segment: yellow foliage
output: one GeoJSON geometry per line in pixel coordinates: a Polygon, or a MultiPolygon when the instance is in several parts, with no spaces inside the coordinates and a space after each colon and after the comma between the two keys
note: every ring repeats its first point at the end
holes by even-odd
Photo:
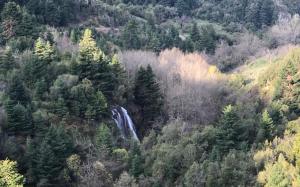
{"type": "Polygon", "coordinates": [[[220,73],[219,69],[215,66],[211,66],[213,65],[209,66],[208,73],[211,74],[216,74],[220,73]]]}

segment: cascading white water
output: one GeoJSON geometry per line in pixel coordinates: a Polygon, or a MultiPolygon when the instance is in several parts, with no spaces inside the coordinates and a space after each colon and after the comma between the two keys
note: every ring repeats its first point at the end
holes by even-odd
{"type": "Polygon", "coordinates": [[[119,106],[113,109],[112,110],[112,118],[115,122],[117,126],[121,132],[122,136],[125,138],[131,137],[138,141],[139,141],[138,137],[136,133],[135,127],[129,115],[128,114],[127,110],[122,107],[119,106]]]}

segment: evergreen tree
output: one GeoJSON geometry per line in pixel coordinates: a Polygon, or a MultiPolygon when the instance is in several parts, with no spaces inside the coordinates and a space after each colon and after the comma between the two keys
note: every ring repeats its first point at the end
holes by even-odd
{"type": "Polygon", "coordinates": [[[10,100],[8,100],[6,104],[7,114],[7,122],[6,131],[11,132],[9,133],[22,134],[29,135],[32,133],[33,127],[30,110],[29,112],[25,107],[20,104],[14,105],[12,101],[10,100]]]}
{"type": "Polygon", "coordinates": [[[116,82],[114,77],[116,76],[114,73],[112,68],[109,63],[109,60],[97,46],[95,41],[92,37],[92,32],[88,28],[84,33],[84,34],[79,44],[79,63],[76,65],[75,70],[79,75],[79,79],[82,80],[86,78],[90,80],[97,91],[101,91],[110,101],[113,96],[113,92],[116,86],[115,87],[116,82]]]}
{"type": "Polygon", "coordinates": [[[220,183],[221,179],[220,181],[221,175],[220,167],[218,163],[219,162],[212,162],[210,163],[209,163],[207,167],[207,171],[206,186],[210,187],[221,186],[221,181],[220,183]]]}
{"type": "Polygon", "coordinates": [[[203,173],[202,169],[198,163],[194,162],[187,171],[184,176],[184,184],[185,186],[194,187],[201,186],[205,186],[204,183],[203,173]]]}
{"type": "Polygon", "coordinates": [[[113,73],[113,79],[112,79],[114,87],[113,90],[113,100],[117,103],[124,103],[124,97],[126,86],[126,80],[125,69],[122,64],[118,60],[116,55],[114,55],[111,60],[111,61],[110,65],[113,73]]]}
{"type": "Polygon", "coordinates": [[[81,83],[71,88],[70,95],[72,97],[68,98],[71,100],[69,106],[71,106],[71,109],[72,113],[79,117],[93,119],[97,120],[101,117],[106,114],[107,105],[106,100],[104,96],[100,91],[96,92],[92,85],[91,81],[87,80],[89,79],[84,79],[81,83]]]}
{"type": "Polygon", "coordinates": [[[17,35],[19,36],[23,36],[36,38],[38,34],[36,29],[37,25],[35,24],[35,20],[33,18],[27,11],[24,7],[22,10],[22,19],[19,26],[20,29],[17,31],[17,35]]]}
{"type": "Polygon", "coordinates": [[[37,139],[40,140],[44,137],[47,132],[48,128],[50,125],[50,124],[44,113],[42,111],[38,111],[34,113],[33,114],[33,118],[34,130],[34,134],[37,139]]]}
{"type": "Polygon", "coordinates": [[[189,7],[186,1],[184,0],[177,0],[175,6],[176,7],[179,14],[180,15],[187,15],[189,12],[189,7]]]}
{"type": "Polygon", "coordinates": [[[1,16],[1,21],[2,31],[1,35],[7,40],[11,39],[13,37],[17,35],[15,34],[19,31],[19,27],[22,19],[22,12],[20,6],[15,3],[16,2],[8,1],[10,2],[6,3],[2,11],[1,16]]]}
{"type": "Polygon", "coordinates": [[[96,145],[99,149],[103,149],[108,151],[111,152],[112,146],[112,134],[106,124],[102,123],[98,128],[97,130],[96,139],[96,145]]]}
{"type": "Polygon", "coordinates": [[[40,79],[42,80],[37,81],[34,87],[35,87],[35,92],[34,94],[36,98],[40,99],[44,99],[44,95],[48,88],[47,89],[47,84],[44,78],[40,79]]]}
{"type": "Polygon", "coordinates": [[[266,0],[262,1],[262,4],[260,10],[260,19],[262,26],[271,26],[272,23],[274,19],[274,14],[273,16],[274,8],[274,2],[271,0],[266,0]]]}
{"type": "Polygon", "coordinates": [[[162,111],[163,101],[163,99],[158,82],[156,80],[155,75],[152,70],[153,69],[149,66],[148,65],[146,69],[142,67],[141,67],[137,73],[135,83],[134,92],[135,102],[138,106],[140,109],[141,116],[143,117],[142,120],[137,127],[138,131],[143,135],[152,127],[152,125],[157,117],[159,117],[162,111]]]}
{"type": "Polygon", "coordinates": [[[197,23],[193,23],[192,29],[191,29],[190,33],[190,37],[193,42],[199,41],[200,39],[200,33],[198,28],[197,23]]]}
{"type": "Polygon", "coordinates": [[[36,88],[37,89],[42,89],[39,91],[46,91],[48,88],[48,83],[50,82],[49,77],[50,77],[48,69],[49,71],[49,66],[48,62],[45,61],[40,59],[36,56],[32,56],[28,62],[26,63],[23,71],[24,73],[24,79],[26,83],[27,86],[32,89],[36,88]],[[38,86],[39,86],[39,88],[35,87],[38,86]]]}
{"type": "Polygon", "coordinates": [[[214,28],[212,27],[214,26],[209,25],[201,27],[201,35],[200,40],[196,41],[196,44],[195,49],[199,50],[200,51],[206,51],[208,53],[213,54],[215,50],[216,46],[216,42],[217,38],[214,28]]]}
{"type": "Polygon", "coordinates": [[[54,108],[53,112],[58,115],[58,116],[62,118],[66,116],[69,111],[67,107],[66,108],[66,103],[64,99],[60,97],[59,97],[57,101],[54,103],[54,107],[52,108],[54,108]]]}
{"type": "Polygon", "coordinates": [[[130,168],[129,171],[131,175],[137,178],[139,177],[139,175],[143,173],[143,159],[141,153],[140,147],[137,141],[132,140],[129,155],[128,164],[130,168]]]}
{"type": "Polygon", "coordinates": [[[141,44],[140,45],[140,41],[138,31],[138,24],[134,21],[130,20],[126,25],[122,34],[123,48],[128,49],[139,49],[141,44]]]}
{"type": "Polygon", "coordinates": [[[33,155],[32,160],[34,164],[32,165],[37,168],[32,168],[39,184],[43,186],[50,185],[59,184],[62,180],[60,176],[61,172],[66,165],[66,159],[71,155],[73,147],[72,142],[69,136],[65,131],[62,126],[54,127],[56,126],[51,126],[48,130],[44,138],[41,143],[37,148],[37,152],[33,155]]]}
{"type": "Polygon", "coordinates": [[[27,89],[24,84],[19,73],[20,72],[13,72],[11,79],[10,77],[9,85],[7,91],[7,95],[9,96],[10,100],[14,101],[17,105],[17,103],[21,103],[22,105],[26,106],[31,103],[31,99],[27,90],[27,89]]]}
{"type": "Polygon", "coordinates": [[[231,149],[236,148],[238,140],[239,140],[239,124],[238,126],[239,119],[235,111],[233,106],[229,105],[228,106],[224,108],[222,117],[221,118],[218,124],[219,129],[219,133],[217,135],[217,145],[221,152],[226,152],[230,150],[231,149]]]}
{"type": "Polygon", "coordinates": [[[12,52],[9,48],[4,51],[5,52],[0,52],[0,74],[3,74],[5,78],[6,76],[7,78],[7,76],[17,65],[13,56],[12,52]]]}
{"type": "Polygon", "coordinates": [[[34,50],[35,54],[39,59],[40,60],[44,61],[49,63],[50,62],[54,59],[54,50],[49,41],[45,42],[42,38],[38,38],[38,40],[36,41],[34,50]]]}
{"type": "Polygon", "coordinates": [[[58,180],[58,176],[62,168],[61,164],[55,157],[55,155],[50,145],[48,145],[46,141],[43,141],[40,146],[37,155],[37,163],[36,167],[35,172],[36,177],[39,179],[38,184],[42,186],[47,186],[56,184],[54,182],[58,180]]]}
{"type": "Polygon", "coordinates": [[[262,115],[262,117],[260,127],[261,129],[264,133],[264,139],[266,139],[271,140],[274,132],[274,126],[273,121],[269,114],[267,110],[265,110],[262,115]]]}
{"type": "Polygon", "coordinates": [[[101,51],[97,48],[96,43],[92,36],[92,32],[90,29],[86,29],[83,34],[82,38],[79,43],[79,59],[80,63],[91,63],[98,59],[104,57],[101,55],[103,55],[101,51]]]}

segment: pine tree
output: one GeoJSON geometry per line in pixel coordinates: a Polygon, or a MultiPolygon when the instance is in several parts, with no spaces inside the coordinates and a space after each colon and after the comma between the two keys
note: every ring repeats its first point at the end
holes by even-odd
{"type": "Polygon", "coordinates": [[[38,33],[37,32],[37,28],[36,30],[37,25],[35,24],[35,20],[33,18],[27,11],[25,8],[23,8],[22,13],[22,19],[20,23],[19,28],[20,28],[18,32],[17,31],[18,36],[20,36],[33,37],[33,38],[37,37],[38,33]]]}
{"type": "Polygon", "coordinates": [[[15,68],[16,68],[17,65],[13,56],[11,49],[7,48],[4,52],[0,52],[0,74],[3,74],[5,78],[8,74],[15,68]]]}
{"type": "Polygon", "coordinates": [[[272,24],[274,17],[273,13],[274,11],[274,2],[270,0],[265,0],[261,2],[263,3],[262,4],[260,10],[260,19],[262,26],[270,26],[272,24]]]}
{"type": "Polygon", "coordinates": [[[54,127],[56,126],[51,126],[48,130],[44,138],[40,144],[37,149],[37,153],[33,155],[32,160],[36,168],[33,168],[34,174],[37,178],[39,185],[48,185],[59,184],[60,179],[61,181],[60,174],[61,172],[66,165],[66,159],[71,155],[73,146],[71,140],[69,136],[65,131],[62,126],[54,127]]]}
{"type": "Polygon", "coordinates": [[[89,118],[89,120],[98,120],[103,116],[106,114],[107,104],[105,96],[103,95],[101,91],[96,91],[93,86],[90,80],[86,79],[83,79],[81,83],[71,88],[70,97],[69,99],[73,101],[70,103],[72,114],[84,118],[89,118]]]}
{"type": "Polygon", "coordinates": [[[202,169],[198,163],[194,162],[189,168],[185,174],[184,177],[184,184],[185,186],[194,187],[201,186],[205,186],[204,184],[204,180],[203,176],[204,174],[202,170],[202,169]]]}
{"type": "Polygon", "coordinates": [[[90,80],[97,91],[101,91],[105,96],[108,100],[112,100],[113,96],[113,92],[115,89],[115,75],[111,66],[110,65],[109,60],[97,46],[95,41],[92,37],[92,32],[88,28],[84,33],[84,34],[79,44],[80,49],[79,52],[79,63],[75,66],[75,70],[79,75],[79,79],[82,80],[86,78],[90,80]]]}
{"type": "Polygon", "coordinates": [[[44,97],[44,95],[47,90],[47,84],[44,78],[42,78],[42,79],[36,82],[35,87],[35,94],[34,92],[35,97],[39,99],[43,99],[44,97]]]}
{"type": "Polygon", "coordinates": [[[200,33],[198,28],[197,23],[193,23],[192,29],[191,29],[190,33],[190,37],[193,42],[196,42],[200,40],[200,33]]]}
{"type": "Polygon", "coordinates": [[[50,145],[48,145],[46,141],[43,141],[40,146],[38,151],[37,158],[37,165],[35,170],[36,174],[34,174],[38,177],[39,181],[38,181],[40,185],[44,185],[44,186],[53,184],[55,184],[51,182],[54,181],[58,180],[58,175],[60,172],[62,168],[62,166],[55,157],[55,155],[50,145]]]}
{"type": "Polygon", "coordinates": [[[22,105],[26,106],[31,103],[31,99],[27,90],[27,89],[24,84],[19,73],[20,72],[13,72],[12,75],[11,79],[9,81],[9,88],[8,86],[7,94],[11,100],[15,102],[17,105],[17,103],[21,103],[22,105]]]}
{"type": "Polygon", "coordinates": [[[113,86],[114,86],[112,94],[113,94],[113,100],[117,103],[124,103],[124,97],[126,84],[125,69],[122,64],[118,60],[116,55],[114,55],[111,60],[111,61],[110,65],[112,70],[113,76],[113,86]]]}
{"type": "Polygon", "coordinates": [[[187,15],[189,13],[189,9],[188,5],[185,0],[177,0],[175,6],[176,7],[179,14],[180,15],[187,15]]]}
{"type": "Polygon", "coordinates": [[[64,117],[66,116],[68,112],[68,108],[66,107],[66,103],[64,99],[60,97],[54,104],[54,111],[52,111],[60,117],[64,117]]]}
{"type": "Polygon", "coordinates": [[[92,32],[90,29],[86,29],[84,32],[83,36],[79,43],[79,60],[80,64],[89,64],[94,62],[95,61],[99,60],[99,58],[103,58],[103,53],[97,48],[96,43],[92,36],[92,32]]]}
{"type": "Polygon", "coordinates": [[[210,162],[207,167],[207,171],[206,186],[209,187],[221,186],[221,184],[220,180],[221,176],[220,166],[219,166],[218,162],[210,162]]]}
{"type": "Polygon", "coordinates": [[[141,67],[137,73],[135,83],[134,91],[135,103],[139,106],[141,114],[143,117],[142,121],[141,121],[137,127],[139,132],[143,135],[152,127],[152,125],[157,117],[159,117],[162,111],[163,101],[163,99],[158,82],[156,80],[155,75],[152,70],[151,66],[147,66],[147,69],[141,67]]]}
{"type": "Polygon", "coordinates": [[[35,137],[39,140],[43,140],[42,139],[45,135],[47,132],[48,128],[50,125],[49,121],[47,119],[43,113],[44,112],[38,111],[34,113],[33,114],[33,119],[34,129],[34,133],[35,137]]]}
{"type": "Polygon", "coordinates": [[[228,105],[228,106],[224,108],[222,117],[221,118],[218,124],[219,130],[220,130],[218,134],[217,135],[217,145],[219,149],[223,152],[226,152],[234,148],[237,144],[239,137],[239,124],[238,126],[239,119],[237,115],[233,106],[232,105],[228,105]]]}
{"type": "Polygon", "coordinates": [[[36,56],[32,56],[32,58],[26,63],[23,72],[24,70],[24,79],[26,83],[26,87],[27,86],[32,89],[36,88],[36,86],[40,85],[39,89],[43,87],[44,87],[45,90],[45,92],[48,87],[48,82],[50,82],[49,77],[51,76],[49,70],[48,62],[45,61],[40,59],[36,56]]]}
{"type": "Polygon", "coordinates": [[[128,49],[139,49],[141,44],[140,45],[140,41],[138,31],[138,24],[134,21],[130,20],[126,25],[122,34],[123,48],[128,49]]]}
{"type": "Polygon", "coordinates": [[[2,11],[1,16],[2,19],[1,20],[2,31],[1,35],[7,40],[8,40],[13,37],[17,35],[16,34],[19,30],[19,26],[21,22],[22,18],[22,12],[20,6],[18,5],[14,2],[10,1],[11,2],[6,3],[2,11]]]}
{"type": "Polygon", "coordinates": [[[32,133],[33,127],[32,121],[30,115],[31,115],[25,107],[20,104],[18,104],[14,106],[13,105],[12,101],[7,101],[6,107],[7,109],[7,124],[6,131],[16,134],[22,134],[29,135],[32,133]]]}
{"type": "Polygon", "coordinates": [[[93,110],[95,110],[95,116],[96,114],[95,118],[98,119],[100,118],[98,117],[102,117],[106,115],[107,113],[108,106],[107,101],[104,95],[101,91],[97,91],[99,92],[96,92],[94,100],[92,101],[93,103],[93,110]]]}
{"type": "Polygon", "coordinates": [[[42,38],[39,37],[36,42],[35,45],[34,51],[36,56],[41,60],[49,63],[50,62],[54,59],[54,50],[49,41],[45,42],[42,38]]]}
{"type": "Polygon", "coordinates": [[[112,134],[106,124],[102,123],[100,125],[97,130],[96,139],[96,146],[101,150],[105,150],[109,152],[111,152],[112,146],[112,134]]]}
{"type": "Polygon", "coordinates": [[[134,140],[132,140],[129,154],[128,163],[129,167],[130,167],[129,171],[131,175],[137,178],[139,177],[139,175],[143,173],[143,160],[140,148],[140,145],[134,140]]]}
{"type": "Polygon", "coordinates": [[[272,139],[272,136],[274,132],[274,126],[273,121],[269,114],[267,110],[265,110],[262,115],[261,124],[260,123],[260,128],[262,128],[264,132],[264,138],[270,140],[272,139]]]}
{"type": "Polygon", "coordinates": [[[196,41],[196,45],[195,49],[199,50],[200,51],[206,51],[208,53],[213,54],[215,52],[216,44],[216,40],[217,40],[215,31],[213,27],[214,26],[208,25],[201,27],[201,29],[200,40],[196,41]]]}

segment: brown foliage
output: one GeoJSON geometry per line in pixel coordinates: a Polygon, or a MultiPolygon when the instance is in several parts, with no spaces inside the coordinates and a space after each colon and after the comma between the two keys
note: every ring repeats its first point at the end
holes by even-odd
{"type": "Polygon", "coordinates": [[[126,51],[119,55],[121,62],[123,62],[129,75],[132,75],[141,66],[151,65],[158,78],[165,96],[166,102],[166,110],[170,118],[175,118],[179,117],[189,121],[205,124],[212,122],[214,120],[223,104],[224,100],[222,96],[225,87],[224,86],[225,77],[220,73],[216,67],[209,65],[201,55],[197,53],[185,54],[178,49],[174,49],[162,51],[157,57],[154,53],[142,51],[126,51]]]}

